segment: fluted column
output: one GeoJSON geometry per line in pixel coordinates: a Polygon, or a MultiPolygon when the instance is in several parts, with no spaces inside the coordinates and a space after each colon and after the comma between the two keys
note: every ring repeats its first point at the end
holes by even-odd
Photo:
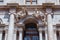
{"type": "Polygon", "coordinates": [[[0,30],[0,40],[2,40],[2,35],[3,33],[2,32],[4,31],[0,30]]]}
{"type": "Polygon", "coordinates": [[[19,30],[19,40],[23,40],[23,29],[21,27],[19,30]]]}
{"type": "Polygon", "coordinates": [[[10,18],[9,27],[8,32],[8,36],[7,40],[13,40],[13,36],[14,30],[14,14],[10,14],[10,18]]]}
{"type": "Polygon", "coordinates": [[[48,40],[53,40],[53,34],[54,36],[53,32],[53,29],[52,18],[51,14],[48,14],[47,16],[48,28],[48,40]]]}

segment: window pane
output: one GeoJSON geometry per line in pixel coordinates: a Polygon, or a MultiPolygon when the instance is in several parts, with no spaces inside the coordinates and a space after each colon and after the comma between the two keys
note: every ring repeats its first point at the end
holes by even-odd
{"type": "Polygon", "coordinates": [[[26,40],[30,40],[30,38],[31,37],[27,36],[23,39],[26,40]]]}
{"type": "Polygon", "coordinates": [[[32,40],[39,40],[39,37],[38,36],[34,36],[33,35],[32,40]]]}

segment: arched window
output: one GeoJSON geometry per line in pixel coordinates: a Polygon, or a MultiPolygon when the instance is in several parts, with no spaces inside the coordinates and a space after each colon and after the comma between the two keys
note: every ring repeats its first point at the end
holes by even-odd
{"type": "Polygon", "coordinates": [[[39,34],[37,29],[37,25],[34,23],[28,23],[26,24],[25,25],[24,37],[24,40],[39,40],[39,34]]]}

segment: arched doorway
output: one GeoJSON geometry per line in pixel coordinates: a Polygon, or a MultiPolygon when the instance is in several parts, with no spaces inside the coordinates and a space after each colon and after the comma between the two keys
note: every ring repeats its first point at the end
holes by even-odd
{"type": "Polygon", "coordinates": [[[35,23],[28,23],[26,24],[25,25],[24,37],[24,40],[39,40],[39,35],[37,27],[37,24],[35,23]]]}

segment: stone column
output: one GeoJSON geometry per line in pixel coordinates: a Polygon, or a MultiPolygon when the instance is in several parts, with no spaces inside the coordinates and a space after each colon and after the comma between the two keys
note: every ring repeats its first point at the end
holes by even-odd
{"type": "Polygon", "coordinates": [[[26,0],[24,0],[24,6],[26,4],[26,0]]]}
{"type": "Polygon", "coordinates": [[[0,40],[2,40],[3,31],[1,29],[0,32],[0,40]]]}
{"type": "Polygon", "coordinates": [[[16,40],[17,34],[17,30],[14,30],[14,39],[12,40],[16,40]]]}
{"type": "Polygon", "coordinates": [[[7,40],[7,36],[8,36],[7,30],[5,30],[5,40],[7,40]]]}
{"type": "Polygon", "coordinates": [[[23,29],[21,27],[19,30],[19,40],[23,40],[23,29]]]}
{"type": "Polygon", "coordinates": [[[48,29],[48,40],[53,40],[53,34],[54,36],[53,32],[53,29],[52,18],[51,14],[48,14],[47,17],[48,29]]]}
{"type": "Polygon", "coordinates": [[[41,31],[39,27],[39,40],[43,40],[42,37],[42,29],[41,31]]]}
{"type": "Polygon", "coordinates": [[[57,39],[56,29],[54,32],[54,40],[58,40],[57,39]]]}
{"type": "Polygon", "coordinates": [[[45,40],[48,40],[47,31],[46,29],[45,34],[45,40]]]}
{"type": "Polygon", "coordinates": [[[14,14],[10,14],[10,18],[9,27],[8,32],[8,36],[7,40],[13,40],[13,36],[14,30],[14,14]]]}
{"type": "Polygon", "coordinates": [[[59,38],[57,39],[60,39],[60,31],[58,31],[59,33],[59,37],[58,35],[59,38]]]}
{"type": "Polygon", "coordinates": [[[53,25],[52,16],[53,12],[52,14],[52,8],[46,8],[47,19],[48,31],[48,40],[54,40],[53,35],[54,35],[53,32],[54,32],[53,29],[53,25]]]}

